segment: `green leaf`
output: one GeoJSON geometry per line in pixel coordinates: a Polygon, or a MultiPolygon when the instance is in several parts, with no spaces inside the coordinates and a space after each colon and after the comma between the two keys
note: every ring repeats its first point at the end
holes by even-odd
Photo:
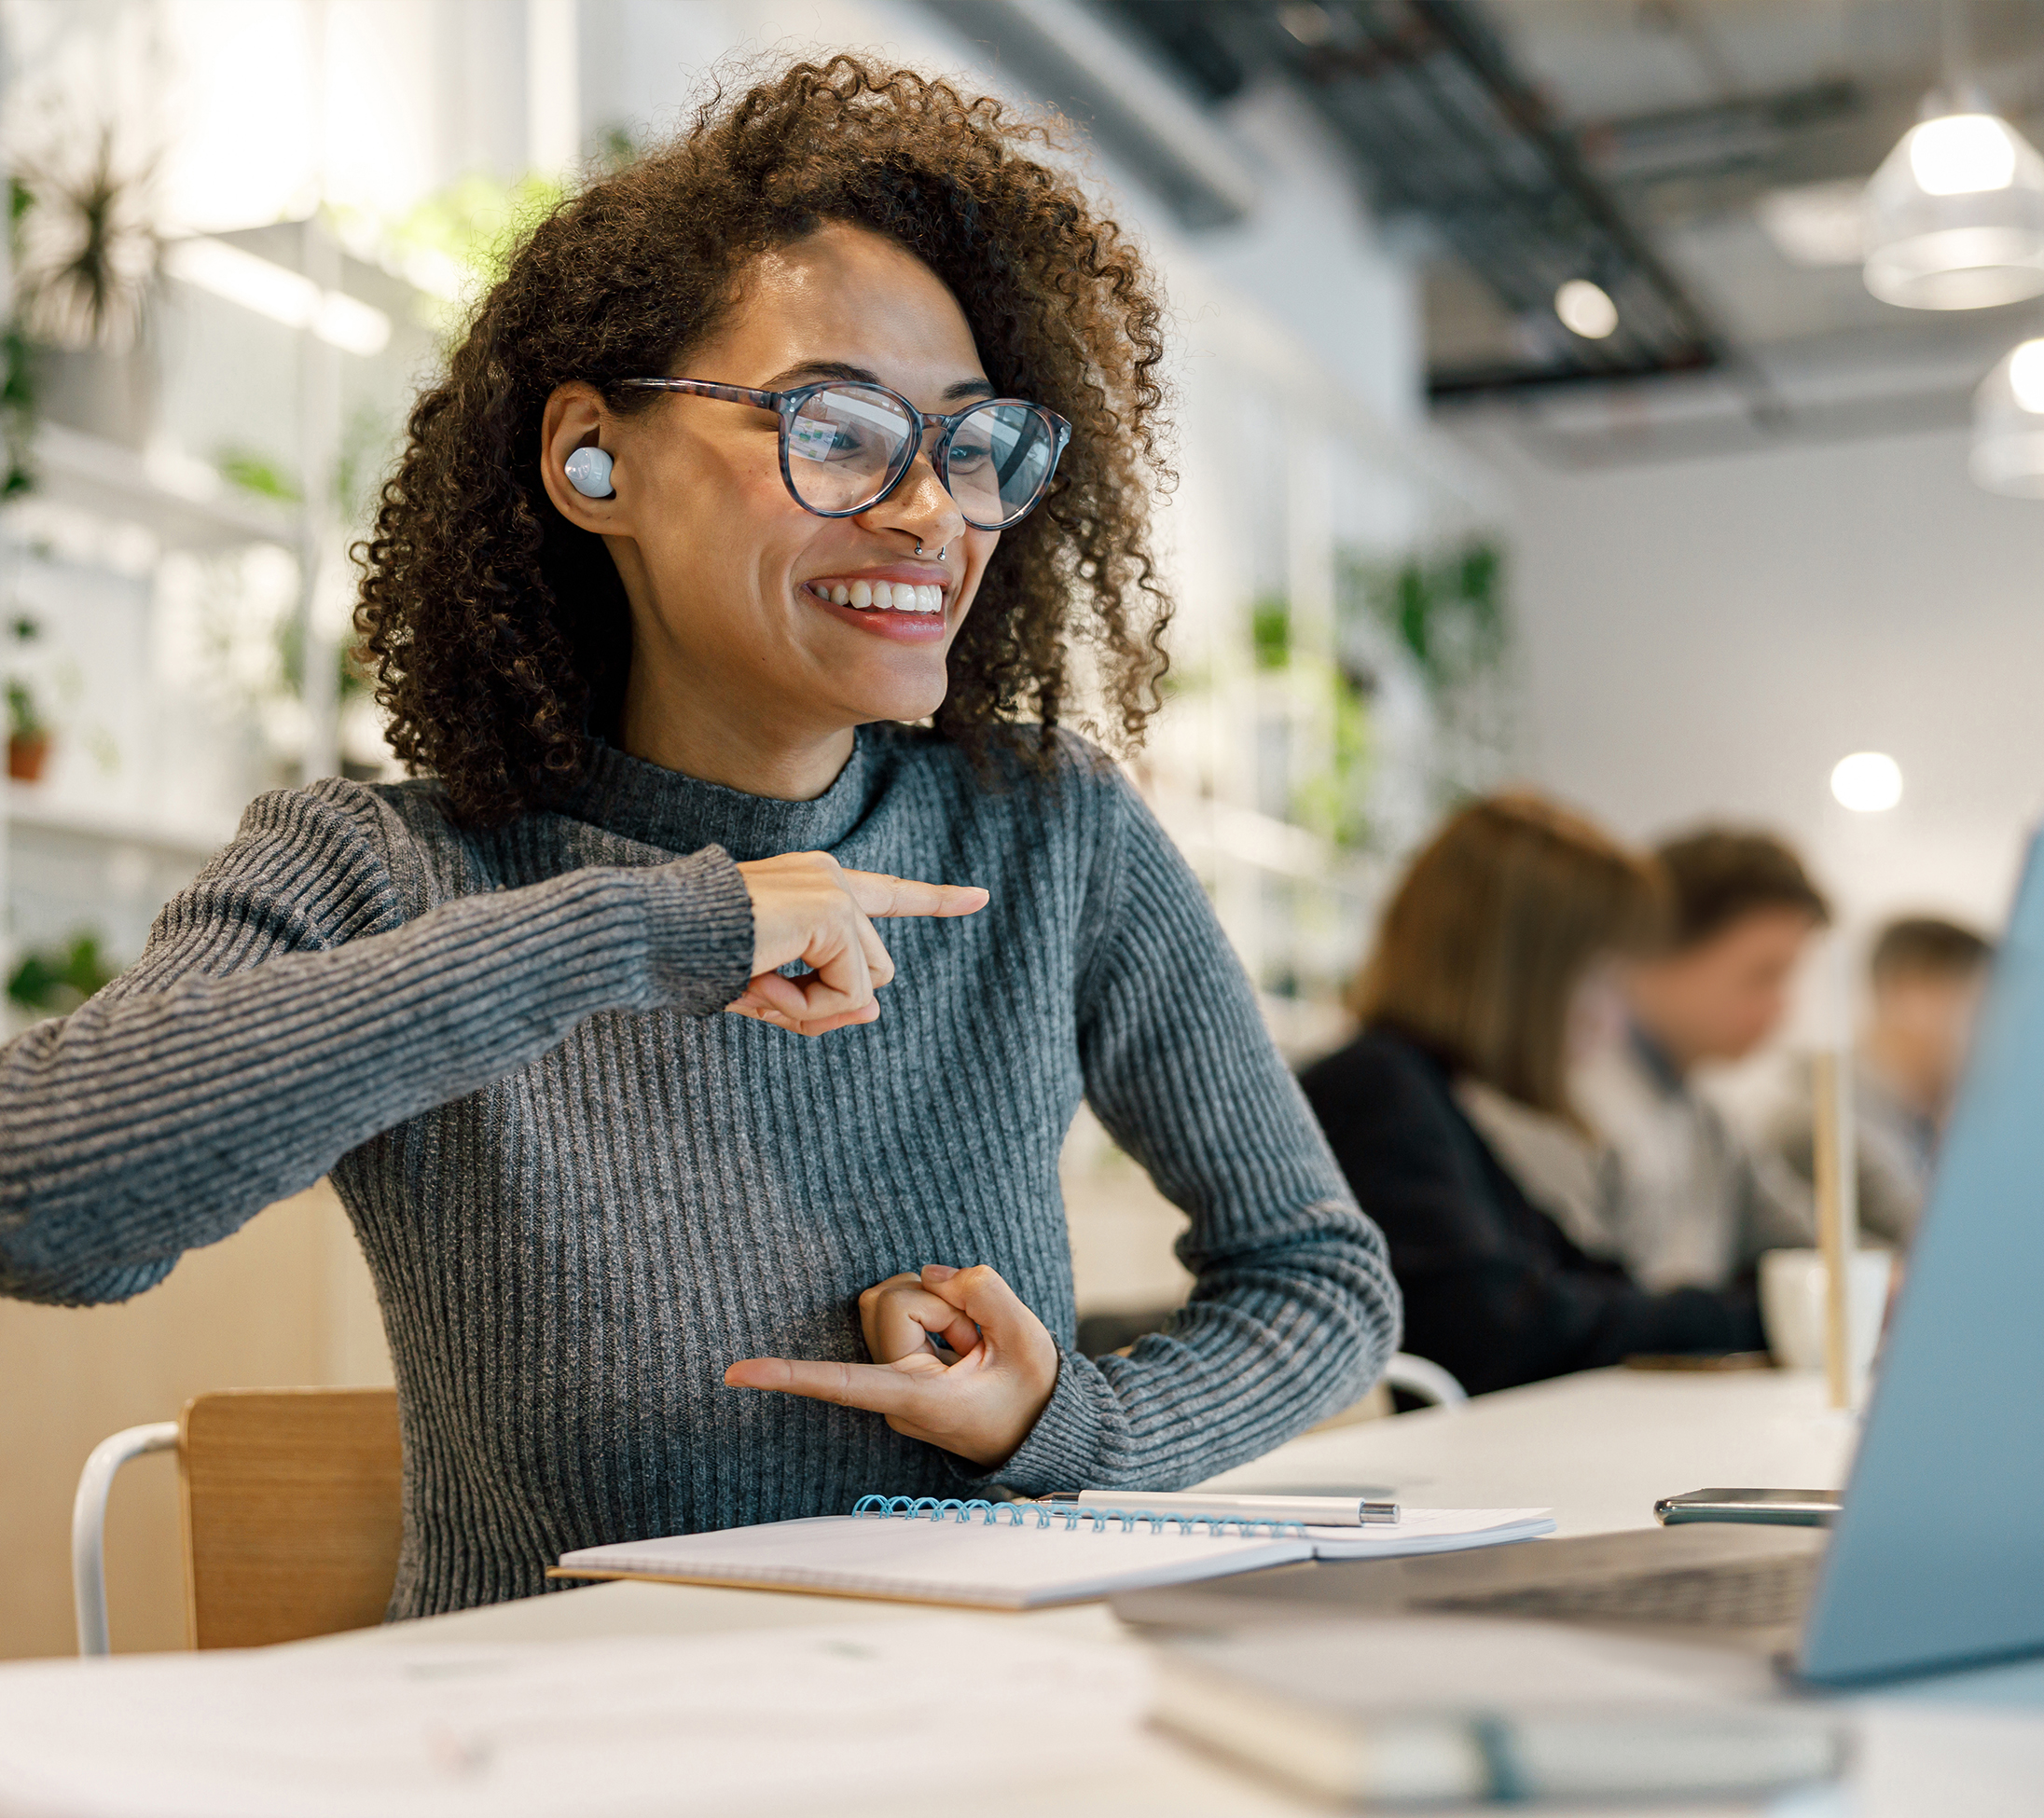
{"type": "Polygon", "coordinates": [[[1263,596],[1253,602],[1251,610],[1251,639],[1257,668],[1265,670],[1278,670],[1289,666],[1291,655],[1291,629],[1290,602],[1284,596],[1263,596]]]}
{"type": "Polygon", "coordinates": [[[7,982],[7,998],[27,1010],[64,1014],[95,994],[117,975],[102,956],[97,935],[80,932],[66,947],[34,950],[25,955],[7,982]]]}

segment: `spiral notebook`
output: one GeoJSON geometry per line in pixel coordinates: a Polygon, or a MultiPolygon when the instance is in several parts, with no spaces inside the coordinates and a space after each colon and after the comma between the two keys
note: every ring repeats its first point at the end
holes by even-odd
{"type": "Polygon", "coordinates": [[[1544,1510],[1406,1511],[1407,1533],[1313,1528],[1296,1523],[1059,1504],[864,1497],[850,1514],[584,1549],[565,1554],[549,1577],[559,1578],[636,1578],[1003,1609],[1024,1609],[1098,1599],[1122,1591],[1175,1585],[1323,1556],[1391,1555],[1529,1537],[1553,1526],[1544,1510]]]}

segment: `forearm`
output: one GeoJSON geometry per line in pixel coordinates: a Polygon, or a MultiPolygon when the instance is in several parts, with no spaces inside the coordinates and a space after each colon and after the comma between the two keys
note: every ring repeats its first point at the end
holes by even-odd
{"type": "Polygon", "coordinates": [[[1200,1271],[1192,1301],[1163,1332],[1141,1339],[1129,1357],[1092,1360],[1067,1353],[1050,1403],[1021,1447],[989,1479],[1024,1492],[1079,1487],[1167,1490],[1196,1482],[1271,1450],[1362,1395],[1398,1344],[1399,1298],[1375,1233],[1351,1207],[1331,1200],[1300,1209],[1283,1240],[1218,1260],[1200,1271]]]}
{"type": "Polygon", "coordinates": [[[189,972],[150,988],[103,993],[64,1021],[39,1026],[0,1051],[0,1292],[71,1301],[137,1290],[185,1249],[217,1241],[270,1201],[306,1186],[366,1137],[531,1062],[591,1013],[671,1004],[707,1013],[741,990],[751,961],[750,913],[742,880],[715,849],[660,868],[585,870],[517,890],[459,899],[393,930],[349,941],[328,952],[282,954],[223,977],[189,972]]]}
{"type": "Polygon", "coordinates": [[[1163,1489],[1195,1481],[1269,1450],[1363,1393],[1398,1344],[1401,1302],[1379,1231],[1356,1207],[1299,1089],[1266,1034],[1252,991],[1195,876],[1132,792],[1116,785],[1121,837],[1088,921],[1101,932],[1091,968],[1081,977],[1079,1026],[1089,1098],[1106,1128],[1191,1221],[1178,1251],[1196,1281],[1191,1302],[1165,1333],[1143,1339],[1127,1358],[1066,1358],[1052,1401],[1034,1431],[998,1476],[1019,1488],[1083,1484],[1163,1489]]]}
{"type": "Polygon", "coordinates": [[[1758,1313],[1750,1294],[1690,1288],[1654,1295],[1615,1274],[1578,1274],[1498,1267],[1411,1274],[1405,1280],[1406,1348],[1444,1367],[1473,1394],[1609,1365],[1639,1354],[1745,1350],[1759,1343],[1758,1313]]]}
{"type": "Polygon", "coordinates": [[[1764,1340],[1756,1294],[1749,1286],[1718,1288],[1691,1286],[1658,1293],[1637,1290],[1612,1309],[1609,1316],[1601,1323],[1580,1368],[1603,1367],[1640,1355],[1733,1353],[1763,1349],[1764,1340]]]}

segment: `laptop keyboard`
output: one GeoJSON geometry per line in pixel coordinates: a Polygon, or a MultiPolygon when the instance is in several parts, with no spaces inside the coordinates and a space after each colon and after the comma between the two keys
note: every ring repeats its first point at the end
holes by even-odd
{"type": "Polygon", "coordinates": [[[1599,1581],[1427,1600],[1420,1607],[1447,1611],[1514,1614],[1548,1618],[1723,1627],[1762,1627],[1799,1621],[1814,1586],[1818,1556],[1807,1554],[1662,1571],[1599,1581]]]}

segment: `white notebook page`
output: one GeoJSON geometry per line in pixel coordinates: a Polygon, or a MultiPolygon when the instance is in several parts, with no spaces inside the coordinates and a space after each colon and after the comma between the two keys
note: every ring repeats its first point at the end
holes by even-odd
{"type": "Polygon", "coordinates": [[[1487,1509],[1402,1508],[1400,1522],[1382,1526],[1339,1527],[1309,1525],[1305,1529],[1318,1557],[1324,1560],[1398,1557],[1460,1550],[1534,1538],[1554,1532],[1556,1523],[1549,1508],[1487,1509]]]}
{"type": "Polygon", "coordinates": [[[1314,1545],[1305,1538],[1236,1537],[1164,1531],[1022,1526],[841,1515],[581,1549],[562,1556],[564,1572],[583,1571],[978,1606],[1019,1609],[1092,1599],[1121,1591],[1186,1582],[1311,1558],[1314,1545]]]}

